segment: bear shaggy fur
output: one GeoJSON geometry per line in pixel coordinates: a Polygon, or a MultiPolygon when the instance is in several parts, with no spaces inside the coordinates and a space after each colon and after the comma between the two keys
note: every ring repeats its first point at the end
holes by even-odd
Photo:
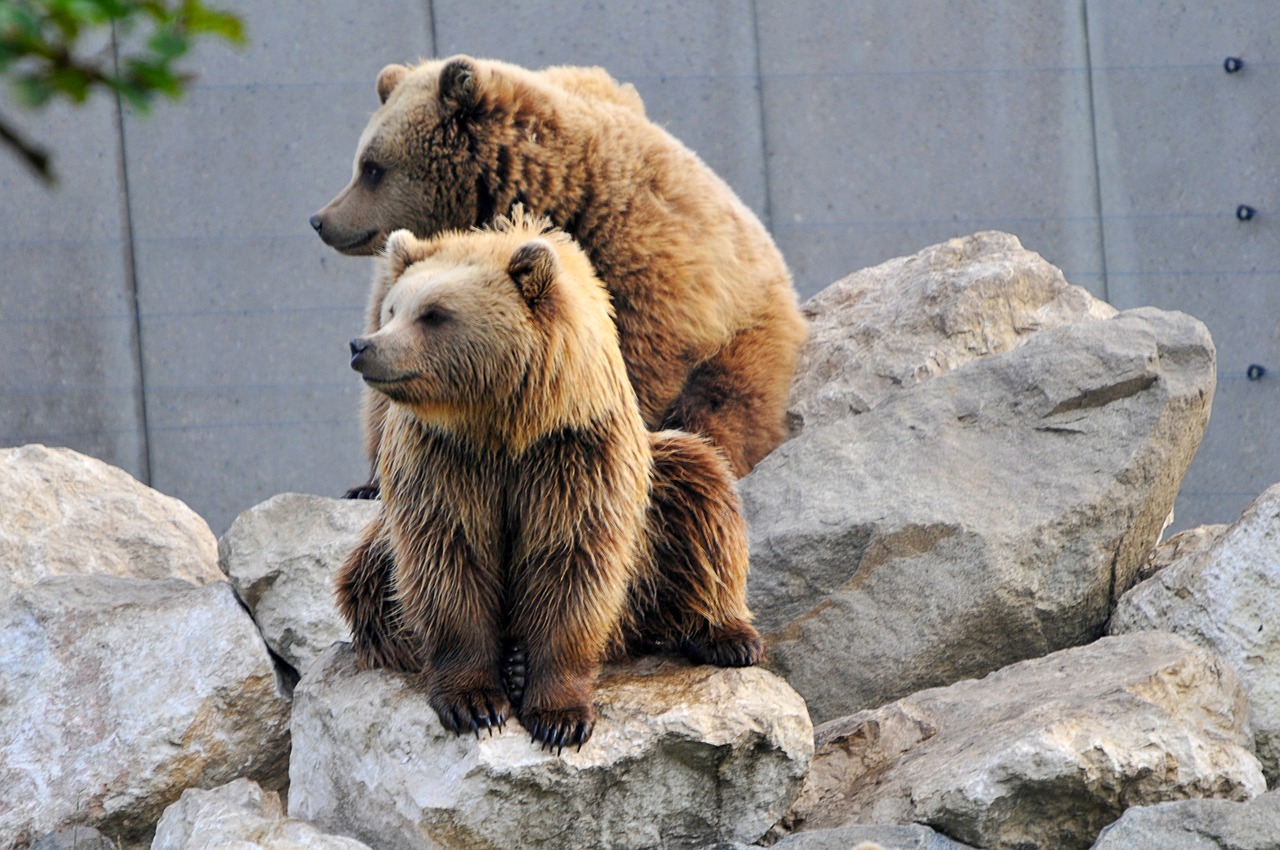
{"type": "Polygon", "coordinates": [[[592,691],[602,660],[668,646],[701,663],[737,666],[759,662],[763,648],[744,600],[748,562],[745,526],[727,465],[717,449],[700,435],[647,431],[625,373],[606,292],[575,243],[517,209],[512,220],[500,220],[489,232],[445,233],[425,242],[399,230],[386,243],[386,276],[394,283],[383,300],[381,328],[352,342],[352,363],[369,386],[389,400],[379,467],[385,508],[340,570],[337,595],[362,665],[418,673],[444,726],[457,732],[502,726],[512,709],[536,741],[558,748],[587,741],[593,728],[592,691]],[[523,670],[504,676],[504,663],[523,670]]]}
{"type": "MultiPolygon", "coordinates": [[[[520,204],[532,214],[546,217],[580,244],[612,295],[623,356],[648,428],[674,428],[704,434],[725,451],[735,475],[742,476],[784,439],[786,400],[806,330],[784,261],[761,222],[694,153],[646,117],[639,95],[598,68],[555,67],[535,72],[505,63],[459,56],[410,67],[392,64],[381,71],[375,87],[382,102],[359,141],[351,183],[311,220],[326,243],[347,254],[377,254],[389,232],[403,227],[424,238],[443,230],[482,226],[520,204]]],[[[374,452],[380,438],[382,406],[366,406],[366,447],[374,452]]]]}

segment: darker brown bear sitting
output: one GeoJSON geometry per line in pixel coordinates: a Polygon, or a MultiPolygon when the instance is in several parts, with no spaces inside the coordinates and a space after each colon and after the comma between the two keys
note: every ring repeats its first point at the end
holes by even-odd
{"type": "MultiPolygon", "coordinates": [[[[375,87],[382,103],[361,136],[350,184],[311,221],[326,243],[348,254],[376,254],[390,232],[403,227],[424,238],[446,230],[485,225],[517,204],[549,218],[582,246],[613,297],[622,354],[646,424],[651,428],[678,428],[707,436],[723,450],[735,475],[742,476],[784,439],[787,396],[806,331],[785,262],[760,221],[700,158],[645,115],[639,95],[598,68],[555,67],[536,72],[498,61],[459,56],[409,67],[391,64],[379,74],[375,87]]],[[[366,446],[374,463],[381,436],[381,404],[376,395],[366,411],[366,446]]],[[[352,493],[372,496],[376,482],[352,493]]]]}
{"type": "Polygon", "coordinates": [[[425,242],[399,230],[386,243],[388,290],[378,332],[352,342],[352,366],[389,402],[379,468],[385,505],[339,573],[338,596],[362,666],[422,673],[431,703],[445,726],[457,732],[502,726],[512,709],[535,740],[549,746],[579,745],[592,735],[594,685],[602,660],[667,645],[698,661],[736,667],[759,662],[763,648],[744,600],[748,562],[744,524],[725,460],[705,438],[674,430],[651,434],[645,428],[621,357],[607,294],[573,241],[518,213],[491,231],[443,234],[425,242]],[[526,669],[522,693],[502,676],[503,646],[518,646],[526,669]]]}

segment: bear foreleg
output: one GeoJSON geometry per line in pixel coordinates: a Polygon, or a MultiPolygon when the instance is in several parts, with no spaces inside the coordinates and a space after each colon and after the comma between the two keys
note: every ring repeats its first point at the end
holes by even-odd
{"type": "Polygon", "coordinates": [[[502,729],[512,710],[500,675],[501,651],[498,622],[500,606],[498,578],[472,562],[460,542],[441,551],[419,554],[430,566],[401,564],[397,584],[409,629],[425,637],[427,661],[421,683],[444,728],[459,734],[502,729]]]}
{"type": "Polygon", "coordinates": [[[592,699],[600,665],[609,647],[617,641],[625,594],[625,573],[602,563],[588,545],[571,552],[558,551],[535,557],[514,594],[512,629],[522,648],[523,684],[518,717],[535,742],[558,751],[567,746],[581,747],[592,735],[596,719],[592,699]]]}
{"type": "Polygon", "coordinates": [[[665,431],[650,435],[655,467],[648,523],[649,552],[633,604],[637,634],[630,642],[673,644],[694,662],[728,666],[750,666],[763,660],[764,644],[754,627],[745,601],[749,561],[746,527],[730,474],[719,451],[702,437],[678,431],[665,431]]]}
{"type": "Polygon", "coordinates": [[[361,542],[345,561],[336,578],[335,589],[339,610],[350,629],[359,666],[363,669],[383,668],[403,672],[419,672],[424,663],[418,644],[405,629],[394,589],[394,561],[383,518],[380,514],[363,532],[361,542]]]}

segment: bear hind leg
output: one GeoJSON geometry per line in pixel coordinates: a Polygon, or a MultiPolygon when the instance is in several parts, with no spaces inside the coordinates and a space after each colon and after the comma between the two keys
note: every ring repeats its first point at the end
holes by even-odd
{"type": "Polygon", "coordinates": [[[720,352],[691,371],[680,393],[663,419],[662,427],[704,435],[724,451],[734,478],[745,476],[761,460],[781,443],[786,435],[786,406],[802,343],[806,334],[803,322],[793,305],[787,304],[776,308],[770,315],[761,316],[757,325],[740,330],[720,352]]]}
{"type": "Polygon", "coordinates": [[[640,638],[631,638],[632,646],[650,638],[674,645],[694,662],[728,666],[749,666],[764,660],[764,646],[746,604],[746,582],[749,563],[745,521],[722,453],[702,437],[677,431],[666,431],[651,435],[654,463],[652,497],[648,520],[649,552],[642,580],[636,584],[640,597],[633,602],[640,638]]]}
{"type": "Polygon", "coordinates": [[[343,564],[336,577],[335,590],[339,609],[350,630],[359,666],[363,669],[383,668],[399,672],[416,673],[423,669],[423,657],[418,643],[404,627],[402,613],[394,591],[394,559],[384,529],[384,519],[380,516],[365,529],[360,543],[343,564]]]}

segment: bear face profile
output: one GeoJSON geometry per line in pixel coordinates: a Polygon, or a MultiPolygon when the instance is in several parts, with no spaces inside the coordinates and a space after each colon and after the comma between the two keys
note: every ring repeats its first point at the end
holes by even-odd
{"type": "Polygon", "coordinates": [[[384,509],[340,570],[336,591],[361,664],[418,674],[443,725],[457,732],[502,726],[513,711],[537,742],[557,748],[585,743],[595,724],[591,696],[602,660],[665,646],[703,664],[744,665],[759,662],[763,648],[744,600],[748,563],[745,528],[729,470],[720,452],[703,437],[678,431],[650,432],[645,428],[621,357],[607,293],[572,240],[518,209],[486,232],[446,233],[425,241],[399,230],[388,239],[379,329],[351,342],[352,365],[387,404],[379,465],[384,509]]]}
{"type": "MultiPolygon", "coordinates": [[[[324,242],[347,254],[378,254],[391,231],[404,228],[423,239],[445,230],[487,225],[520,204],[531,214],[545,217],[579,243],[612,297],[620,347],[644,422],[650,429],[675,428],[703,434],[723,449],[735,475],[743,475],[782,440],[785,429],[785,404],[805,328],[784,261],[759,220],[695,154],[645,116],[640,96],[598,68],[555,67],[535,72],[502,62],[459,56],[410,66],[390,65],[379,74],[376,87],[381,103],[359,140],[350,183],[311,220],[324,242]]],[[[373,462],[381,430],[380,407],[370,405],[365,433],[373,462]]],[[[379,310],[373,310],[369,332],[375,331],[379,310]]]]}

